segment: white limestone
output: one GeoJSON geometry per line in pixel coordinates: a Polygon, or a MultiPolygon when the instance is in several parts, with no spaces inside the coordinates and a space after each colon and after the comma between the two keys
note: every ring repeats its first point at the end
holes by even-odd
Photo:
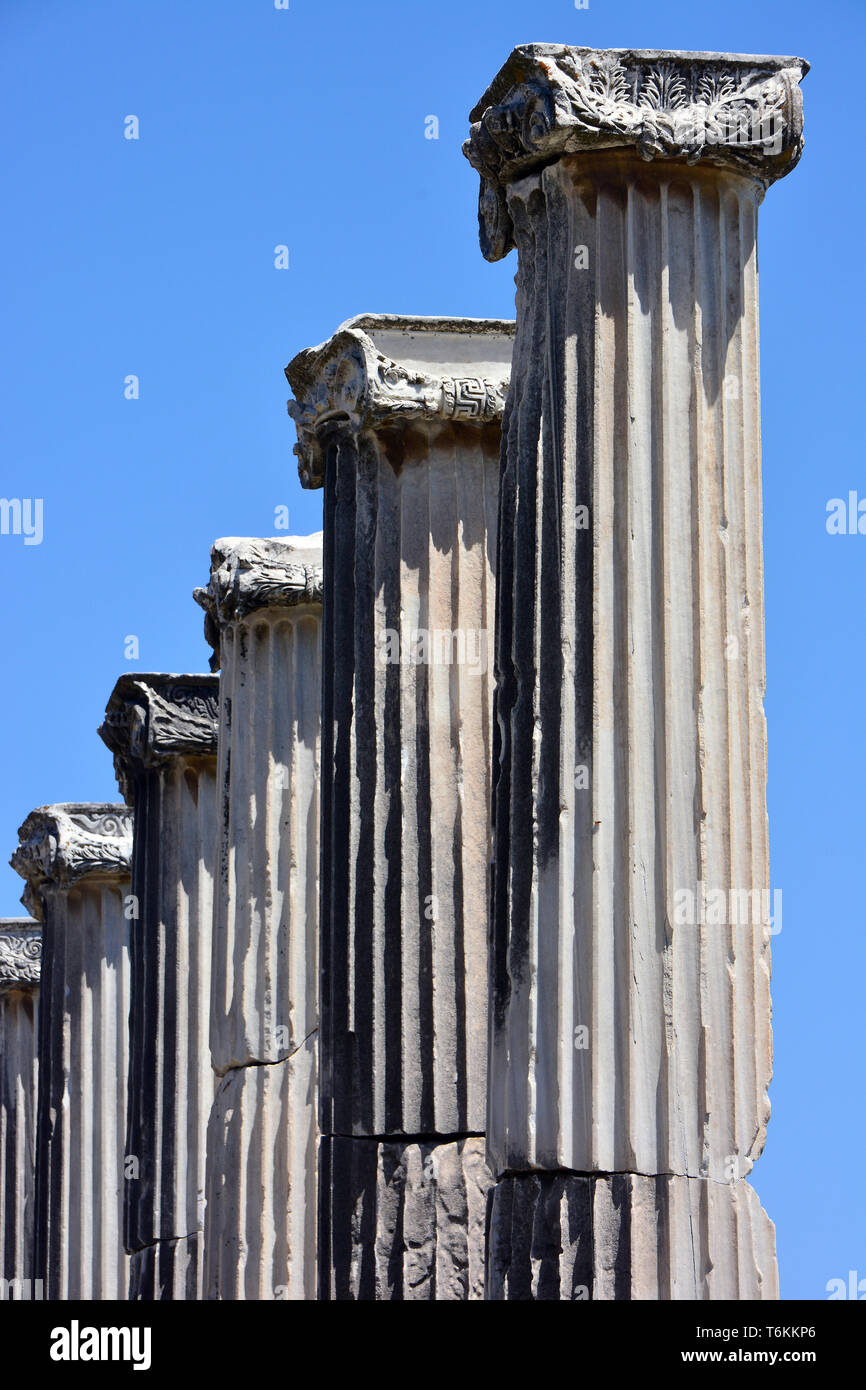
{"type": "Polygon", "coordinates": [[[38,1297],[41,1290],[35,1285],[33,1263],[37,1081],[38,1002],[41,967],[41,930],[37,921],[26,919],[0,919],[0,1282],[0,1298],[10,1296],[17,1299],[38,1297]]]}
{"type": "Polygon", "coordinates": [[[202,1232],[205,1191],[206,1134],[215,1087],[209,1056],[210,960],[218,833],[216,764],[219,679],[211,675],[138,674],[122,676],[111,695],[100,735],[114,754],[120,790],[135,812],[132,887],[137,909],[131,924],[130,1068],[126,1155],[136,1170],[127,1177],[124,1240],[131,1257],[130,1297],[140,1299],[196,1299],[203,1293],[202,1232]]]}
{"type": "Polygon", "coordinates": [[[206,632],[215,649],[214,665],[220,668],[219,779],[220,794],[219,867],[213,929],[213,981],[210,1040],[212,1063],[219,1079],[208,1138],[205,1232],[206,1296],[212,1298],[315,1298],[316,1283],[315,1228],[317,1173],[319,755],[321,683],[321,534],[304,537],[219,540],[213,547],[210,583],[195,595],[206,611],[206,632]]]}
{"type": "Polygon", "coordinates": [[[43,927],[43,957],[40,1003],[34,1278],[42,1281],[46,1299],[125,1299],[129,1269],[122,1238],[129,992],[129,908],[132,819],[126,806],[76,803],[39,808],[24,821],[12,864],[27,881],[23,903],[43,927]]]}
{"type": "MultiPolygon", "coordinates": [[[[491,260],[518,246],[518,325],[501,483],[496,712],[502,738],[494,794],[493,1008],[488,1151],[497,1173],[569,1170],[742,1182],[764,1145],[771,1068],[769,874],[767,849],[756,222],[765,187],[793,167],[801,148],[800,60],[716,55],[610,52],[531,44],[515,51],[475,110],[467,154],[482,176],[480,219],[483,251],[491,260]],[[686,917],[705,890],[725,899],[723,919],[686,917]]],[[[694,1297],[739,1296],[726,1276],[696,1283],[694,1297]]],[[[731,1233],[708,1256],[717,1267],[738,1253],[731,1233]]],[[[497,1195],[491,1243],[508,1242],[495,1227],[505,1209],[497,1195]]],[[[765,1260],[761,1288],[777,1287],[765,1260]]]]}

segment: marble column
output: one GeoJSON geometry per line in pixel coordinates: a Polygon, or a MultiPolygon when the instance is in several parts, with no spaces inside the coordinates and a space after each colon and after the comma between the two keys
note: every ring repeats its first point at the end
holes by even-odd
{"type": "Polygon", "coordinates": [[[213,668],[220,669],[219,764],[219,860],[213,928],[213,979],[210,1044],[218,1085],[208,1132],[204,1294],[213,1299],[310,1299],[315,1297],[317,1154],[319,761],[321,680],[321,533],[306,537],[218,540],[212,549],[210,582],[194,596],[206,611],[205,633],[214,648],[213,668]]]}
{"type": "Polygon", "coordinates": [[[124,1241],[130,1257],[130,1299],[177,1300],[201,1298],[206,1135],[214,1088],[208,1047],[213,890],[217,851],[217,794],[216,769],[218,678],[211,675],[123,675],[111,693],[100,735],[113,753],[120,791],[135,813],[131,884],[136,907],[131,923],[130,1051],[126,1154],[124,1241]]]}
{"type": "Polygon", "coordinates": [[[482,177],[479,216],[483,254],[496,260],[517,246],[517,335],[502,454],[497,620],[489,1154],[499,1181],[493,1197],[487,1296],[494,1299],[761,1299],[778,1297],[774,1229],[746,1179],[764,1144],[771,1072],[769,883],[766,788],[756,225],[764,190],[794,167],[802,146],[801,78],[808,66],[797,58],[619,51],[529,45],[515,50],[473,112],[467,155],[482,177]]]}
{"type": "Polygon", "coordinates": [[[490,1179],[484,1160],[491,701],[488,636],[492,627],[500,432],[513,340],[513,323],[494,321],[381,316],[349,319],[326,344],[300,353],[287,368],[303,483],[324,489],[321,966],[322,983],[320,1297],[342,1300],[473,1299],[483,1295],[484,1204],[490,1179]]]}
{"type": "Polygon", "coordinates": [[[36,921],[29,919],[0,919],[0,1299],[39,1298],[44,1290],[34,1284],[33,1262],[37,1080],[37,1040],[39,988],[41,965],[41,929],[36,921]]]}
{"type": "Polygon", "coordinates": [[[75,803],[37,808],[24,822],[11,864],[28,881],[22,902],[43,927],[43,956],[39,1006],[38,1085],[34,1277],[42,1281],[45,1298],[67,1300],[118,1300],[127,1296],[128,1264],[122,1237],[129,991],[130,869],[133,821],[127,806],[75,803]]]}

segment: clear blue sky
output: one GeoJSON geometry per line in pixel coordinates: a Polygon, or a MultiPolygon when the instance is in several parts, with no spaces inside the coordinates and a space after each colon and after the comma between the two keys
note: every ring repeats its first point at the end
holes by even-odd
{"type": "MultiPolygon", "coordinates": [[[[0,124],[4,137],[3,301],[0,496],[44,498],[43,544],[0,535],[3,677],[0,683],[0,849],[7,858],[27,811],[48,801],[116,799],[110,757],[94,733],[115,679],[126,670],[205,670],[208,654],[191,589],[207,580],[209,544],[218,536],[274,533],[274,507],[288,504],[296,534],[321,526],[321,494],[302,492],[297,479],[282,367],[297,350],[326,339],[343,319],[362,311],[512,316],[514,257],[491,267],[476,242],[477,177],[460,153],[469,111],[514,44],[531,41],[805,55],[814,65],[804,84],[807,145],[799,169],[767,194],[760,226],[767,660],[772,886],[783,890],[783,931],[774,939],[775,1075],[768,1145],[753,1180],[778,1229],[783,1297],[824,1298],[828,1278],[866,1275],[864,1065],[866,797],[865,536],[827,535],[826,501],[865,488],[863,417],[863,0],[594,1],[582,12],[570,0],[294,1],[282,12],[269,0],[4,0],[0,9],[0,124]],[[124,660],[124,637],[139,637],[140,661],[124,660]],[[125,116],[139,116],[140,140],[124,140],[125,116]],[[275,245],[289,246],[290,269],[274,269],[275,245]],[[124,378],[140,377],[140,399],[124,400],[124,378]],[[440,140],[424,139],[426,115],[439,117],[440,140]]],[[[20,879],[0,868],[0,914],[19,915],[20,879]]]]}

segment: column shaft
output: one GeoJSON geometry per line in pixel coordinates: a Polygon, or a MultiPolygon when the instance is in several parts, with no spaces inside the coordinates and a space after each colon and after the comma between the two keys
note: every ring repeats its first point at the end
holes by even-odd
{"type": "Polygon", "coordinates": [[[650,181],[639,165],[584,170],[568,157],[512,188],[510,202],[521,255],[521,322],[514,360],[523,389],[506,440],[500,615],[502,770],[496,789],[495,933],[498,946],[491,1084],[491,1150],[500,1169],[536,1167],[727,1177],[731,1157],[744,1177],[764,1145],[771,1067],[768,934],[759,910],[769,892],[765,745],[755,246],[756,186],[734,175],[654,168],[650,181]],[[699,884],[724,890],[725,914],[717,925],[677,919],[684,891],[699,894],[699,884]],[[728,922],[729,889],[748,893],[745,922],[728,922]],[[560,369],[550,382],[534,346],[542,333],[560,369]],[[574,268],[573,245],[587,245],[594,274],[574,268]]]}

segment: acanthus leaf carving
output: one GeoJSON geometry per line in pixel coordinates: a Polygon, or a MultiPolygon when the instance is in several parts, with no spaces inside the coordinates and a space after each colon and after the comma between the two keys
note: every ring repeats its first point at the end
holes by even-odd
{"type": "Polygon", "coordinates": [[[688,165],[703,161],[750,174],[765,186],[791,171],[802,150],[802,101],[798,84],[809,68],[803,59],[736,55],[620,50],[601,51],[537,44],[516,48],[471,116],[474,125],[463,150],[480,175],[479,222],[482,251],[488,259],[498,259],[514,246],[505,192],[509,182],[563,154],[632,147],[645,159],[682,159],[688,165]],[[546,130],[527,116],[542,108],[555,113],[546,130]]]}
{"type": "Polygon", "coordinates": [[[29,815],[19,830],[19,845],[11,857],[10,864],[27,882],[22,902],[37,920],[41,918],[42,893],[49,888],[67,888],[86,876],[122,880],[130,875],[132,848],[132,812],[128,806],[102,803],[65,803],[38,808],[29,815]]]}

